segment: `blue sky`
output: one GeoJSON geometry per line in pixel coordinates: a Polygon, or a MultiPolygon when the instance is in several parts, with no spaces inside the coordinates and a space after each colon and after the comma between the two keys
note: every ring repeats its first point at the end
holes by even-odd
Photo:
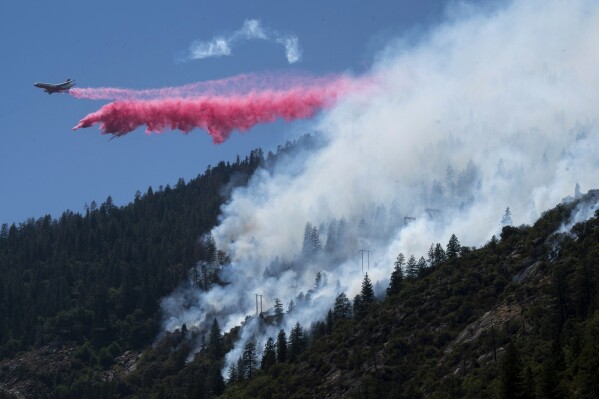
{"type": "Polygon", "coordinates": [[[95,200],[100,204],[110,194],[118,206],[128,203],[136,191],[176,183],[179,177],[189,180],[221,160],[233,160],[237,154],[244,155],[257,146],[268,150],[309,129],[307,122],[281,123],[259,126],[244,134],[234,133],[229,141],[216,147],[205,132],[196,130],[187,135],[176,132],[148,136],[140,129],[122,138],[110,140],[95,127],[74,132],[70,129],[85,115],[99,108],[107,102],[79,100],[67,95],[48,95],[32,86],[35,81],[60,82],[68,78],[76,79],[78,87],[114,86],[140,89],[173,86],[253,72],[296,71],[318,74],[349,71],[358,74],[367,71],[377,53],[392,39],[401,36],[418,37],[440,20],[444,9],[444,1],[350,1],[346,0],[308,1],[121,1],[111,0],[99,2],[53,1],[2,1],[0,12],[4,17],[0,29],[0,62],[3,80],[0,96],[0,223],[19,222],[49,214],[56,218],[66,209],[82,211],[84,204],[95,200]],[[290,66],[280,45],[264,41],[249,41],[233,49],[232,56],[175,63],[175,57],[195,40],[208,40],[218,34],[227,34],[240,28],[246,19],[259,19],[264,27],[297,36],[303,52],[302,60],[290,66]]]}

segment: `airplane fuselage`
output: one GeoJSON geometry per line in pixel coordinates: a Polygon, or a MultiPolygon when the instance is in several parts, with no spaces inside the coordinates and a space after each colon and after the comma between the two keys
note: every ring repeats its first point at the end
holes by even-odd
{"type": "Polygon", "coordinates": [[[73,80],[68,79],[64,82],[59,84],[44,83],[38,82],[33,84],[35,87],[44,89],[48,94],[68,92],[75,84],[73,80]]]}

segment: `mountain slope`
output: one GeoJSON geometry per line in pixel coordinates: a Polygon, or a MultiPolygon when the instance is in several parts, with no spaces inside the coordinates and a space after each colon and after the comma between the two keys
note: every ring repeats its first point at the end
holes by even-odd
{"type": "MultiPolygon", "coordinates": [[[[475,250],[464,248],[460,258],[443,263],[423,277],[405,283],[400,293],[372,306],[361,320],[337,320],[331,332],[314,339],[310,348],[294,363],[279,364],[254,379],[229,386],[223,398],[303,398],[307,397],[404,398],[425,397],[446,398],[469,397],[597,397],[599,333],[599,314],[596,294],[599,287],[597,264],[599,252],[599,220],[597,216],[572,228],[573,234],[553,234],[571,217],[576,204],[559,206],[548,212],[532,227],[505,227],[498,242],[492,241],[482,248],[475,250]],[[505,356],[507,348],[516,356],[505,356]]],[[[592,192],[580,201],[595,203],[599,198],[599,192],[592,192]]]]}
{"type": "MultiPolygon", "coordinates": [[[[505,227],[500,236],[479,249],[461,247],[460,256],[442,261],[412,277],[405,278],[398,293],[368,306],[354,318],[332,317],[304,327],[304,343],[297,359],[272,364],[268,370],[254,369],[251,379],[225,384],[221,374],[225,355],[240,334],[240,327],[222,334],[217,352],[211,339],[204,341],[196,330],[170,332],[154,343],[159,319],[158,300],[182,281],[195,261],[214,256],[195,240],[215,223],[222,197],[218,193],[233,180],[242,185],[263,158],[258,151],[247,159],[231,165],[222,163],[191,182],[145,194],[126,207],[116,208],[108,201],[83,215],[67,212],[57,221],[45,218],[2,229],[0,244],[0,270],[6,278],[0,283],[1,314],[0,394],[10,397],[124,397],[207,398],[221,395],[225,398],[386,397],[392,398],[521,397],[597,397],[598,388],[599,318],[597,295],[599,287],[599,215],[577,225],[572,221],[581,207],[598,202],[599,193],[594,190],[579,200],[547,211],[533,226],[505,227]],[[196,355],[191,355],[198,342],[202,342],[196,355]]],[[[259,323],[277,324],[277,317],[264,316],[259,323]]]]}

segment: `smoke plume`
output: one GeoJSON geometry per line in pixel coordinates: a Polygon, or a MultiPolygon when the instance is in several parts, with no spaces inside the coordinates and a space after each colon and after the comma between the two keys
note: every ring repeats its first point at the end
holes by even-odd
{"type": "Polygon", "coordinates": [[[274,30],[263,27],[260,21],[252,19],[253,20],[246,20],[241,28],[226,36],[217,36],[208,41],[203,41],[199,40],[192,43],[186,55],[180,58],[180,61],[196,60],[214,57],[228,56],[232,54],[232,48],[248,40],[263,40],[277,43],[281,45],[285,48],[286,58],[290,64],[294,63],[300,60],[302,55],[297,36],[282,34],[274,30]]]}
{"type": "Polygon", "coordinates": [[[403,40],[392,42],[378,58],[372,73],[377,79],[370,88],[346,95],[314,123],[324,144],[312,152],[302,152],[291,161],[255,173],[248,186],[234,191],[222,211],[220,222],[212,231],[217,247],[231,256],[231,264],[221,267],[220,278],[230,284],[187,295],[175,294],[163,302],[166,331],[184,324],[201,326],[206,317],[217,317],[222,327],[231,328],[253,313],[255,293],[262,294],[268,309],[278,297],[286,304],[292,299],[299,304],[278,326],[263,326],[256,317],[245,322],[238,345],[227,356],[227,362],[236,361],[246,340],[253,336],[263,342],[280,328],[288,330],[297,320],[305,327],[324,316],[341,290],[353,299],[362,280],[360,249],[370,250],[369,277],[384,291],[397,254],[425,256],[432,242],[445,245],[454,233],[463,245],[478,247],[500,232],[502,216],[509,206],[514,224],[534,223],[536,217],[574,192],[576,182],[587,189],[599,186],[599,51],[599,6],[594,0],[551,1],[516,1],[491,10],[461,5],[449,10],[447,20],[412,45],[403,40]],[[315,273],[325,273],[328,283],[315,286],[315,273]]]}
{"type": "MultiPolygon", "coordinates": [[[[308,84],[299,78],[300,84],[281,89],[264,89],[243,94],[237,94],[191,97],[192,93],[200,87],[192,85],[178,88],[138,91],[106,88],[96,89],[82,89],[72,92],[74,96],[81,98],[115,97],[120,98],[131,98],[110,103],[83,118],[73,129],[86,128],[99,123],[102,133],[122,136],[145,124],[148,132],[161,132],[167,129],[176,129],[186,133],[195,128],[205,129],[212,137],[215,144],[224,142],[234,129],[245,131],[260,123],[272,122],[279,118],[287,121],[312,117],[320,109],[331,106],[338,97],[362,85],[361,81],[340,77],[324,82],[319,78],[308,84]],[[189,97],[175,97],[159,98],[166,95],[188,95],[189,97]],[[134,99],[153,96],[160,97],[155,99],[134,99]]],[[[225,80],[211,84],[206,84],[207,89],[216,90],[221,85],[226,86],[225,80]]]]}

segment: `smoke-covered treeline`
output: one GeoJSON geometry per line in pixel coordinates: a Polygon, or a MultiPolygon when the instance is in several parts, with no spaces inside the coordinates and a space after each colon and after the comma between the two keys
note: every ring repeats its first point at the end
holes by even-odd
{"type": "MultiPolygon", "coordinates": [[[[166,329],[202,323],[207,315],[216,315],[227,329],[239,324],[254,309],[254,293],[262,294],[269,308],[276,297],[287,301],[311,290],[316,272],[325,272],[330,283],[312,296],[309,306],[297,307],[285,328],[288,332],[297,320],[304,326],[324,316],[339,287],[351,297],[360,290],[361,250],[367,250],[370,257],[370,275],[374,282],[387,280],[398,252],[426,255],[431,243],[446,242],[454,232],[466,246],[481,245],[498,233],[507,208],[514,224],[528,223],[572,192],[576,182],[587,188],[596,186],[599,83],[595,39],[599,34],[599,10],[593,2],[583,1],[513,2],[488,8],[459,4],[448,10],[447,20],[414,44],[399,40],[391,42],[372,68],[373,87],[349,96],[321,117],[315,125],[327,144],[297,159],[290,168],[280,163],[272,170],[258,170],[247,187],[232,192],[231,201],[223,207],[220,223],[212,232],[217,248],[227,253],[232,262],[218,276],[228,284],[197,293],[190,313],[172,297],[165,301],[166,329]],[[334,256],[301,257],[306,222],[325,244],[343,221],[347,236],[337,242],[334,256]]],[[[242,331],[242,338],[227,360],[237,359],[245,343],[255,332],[249,323],[242,331]]]]}
{"type": "MultiPolygon", "coordinates": [[[[447,244],[443,260],[419,275],[401,276],[402,264],[408,271],[410,262],[402,253],[397,256],[386,299],[379,301],[372,301],[372,288],[364,277],[360,294],[353,306],[343,292],[338,296],[326,318],[308,330],[309,346],[294,360],[279,360],[255,373],[253,378],[232,378],[222,398],[267,397],[374,397],[389,398],[438,397],[467,398],[471,397],[524,398],[597,397],[597,351],[599,346],[597,294],[599,270],[594,266],[598,244],[599,213],[591,212],[590,219],[581,222],[578,216],[598,207],[599,191],[594,190],[575,203],[561,204],[545,213],[533,226],[504,226],[500,235],[478,249],[462,248],[454,235],[447,244]],[[558,232],[561,225],[571,224],[567,234],[558,232]]],[[[262,359],[272,350],[266,342],[262,359]]]]}

